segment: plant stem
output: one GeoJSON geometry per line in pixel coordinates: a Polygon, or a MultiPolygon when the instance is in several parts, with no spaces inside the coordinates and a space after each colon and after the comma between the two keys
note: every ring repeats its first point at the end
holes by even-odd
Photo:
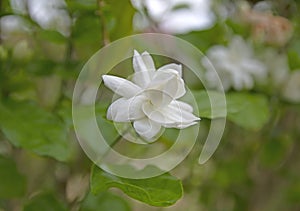
{"type": "MultiPolygon", "coordinates": [[[[1,28],[2,30],[1,21],[0,24],[0,46],[2,43],[2,33],[1,28]]],[[[2,0],[0,0],[0,18],[2,14],[2,0]]]]}
{"type": "Polygon", "coordinates": [[[101,38],[102,42],[101,45],[104,46],[110,43],[109,35],[106,23],[106,19],[104,13],[105,1],[103,0],[97,0],[98,8],[98,14],[100,18],[101,26],[101,38]]]}

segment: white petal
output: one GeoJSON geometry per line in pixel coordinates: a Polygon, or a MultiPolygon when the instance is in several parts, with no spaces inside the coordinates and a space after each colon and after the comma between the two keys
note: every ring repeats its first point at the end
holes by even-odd
{"type": "Polygon", "coordinates": [[[174,99],[176,99],[182,97],[186,92],[183,79],[181,78],[176,70],[166,69],[168,70],[165,70],[157,71],[153,77],[152,81],[149,85],[148,89],[153,89],[160,90],[174,99]]]}
{"type": "Polygon", "coordinates": [[[177,103],[181,101],[171,102],[168,106],[161,109],[162,112],[166,118],[171,119],[175,122],[182,124],[188,124],[192,122],[200,120],[200,118],[196,117],[192,112],[185,109],[187,107],[182,103],[177,103]]]}
{"type": "Polygon", "coordinates": [[[141,56],[135,49],[134,51],[133,62],[133,66],[135,73],[133,77],[133,81],[140,86],[144,88],[151,82],[152,76],[155,70],[153,61],[150,55],[146,52],[144,52],[141,56]]]}
{"type": "Polygon", "coordinates": [[[151,90],[146,90],[143,92],[143,96],[144,95],[149,99],[151,103],[157,107],[159,107],[164,106],[169,104],[173,99],[171,96],[164,92],[160,90],[153,90],[149,89],[151,90]]]}
{"type": "Polygon", "coordinates": [[[149,71],[145,72],[135,72],[133,76],[133,82],[141,87],[145,89],[151,82],[154,74],[155,74],[155,71],[151,72],[153,71],[149,71]]]}
{"type": "Polygon", "coordinates": [[[146,51],[141,54],[143,55],[141,55],[145,65],[147,69],[147,71],[155,71],[155,66],[152,58],[150,54],[146,51]]]}
{"type": "Polygon", "coordinates": [[[135,50],[134,49],[133,63],[133,67],[136,73],[137,72],[146,72],[147,70],[147,68],[143,60],[141,55],[135,50]]]}
{"type": "Polygon", "coordinates": [[[120,98],[113,102],[109,107],[107,113],[107,119],[112,120],[116,122],[128,122],[130,121],[129,114],[128,100],[124,98],[120,98]]]}
{"type": "Polygon", "coordinates": [[[251,73],[255,76],[259,77],[264,78],[267,76],[267,69],[265,65],[261,62],[257,60],[253,59],[244,59],[241,65],[244,71],[251,73]]]}
{"type": "Polygon", "coordinates": [[[147,118],[145,118],[140,120],[134,121],[133,125],[137,133],[144,138],[148,140],[152,139],[154,136],[158,134],[161,128],[161,125],[155,122],[154,122],[147,118]]]}
{"type": "Polygon", "coordinates": [[[225,47],[223,46],[218,45],[211,47],[207,52],[207,56],[212,62],[214,66],[220,64],[218,63],[222,64],[223,62],[223,60],[227,60],[228,54],[229,54],[229,50],[225,47]]]}
{"type": "Polygon", "coordinates": [[[130,81],[127,80],[119,77],[108,75],[103,75],[102,77],[105,85],[110,89],[115,92],[115,93],[124,97],[129,98],[134,96],[141,91],[141,88],[135,84],[130,81]]]}
{"type": "Polygon", "coordinates": [[[179,108],[188,112],[193,112],[193,107],[187,103],[183,102],[184,101],[173,100],[170,104],[169,106],[176,107],[181,107],[179,108]]]}
{"type": "Polygon", "coordinates": [[[165,65],[161,67],[156,71],[169,70],[169,69],[177,71],[180,77],[182,77],[182,66],[183,65],[179,64],[172,63],[170,64],[165,65]]]}
{"type": "Polygon", "coordinates": [[[145,103],[143,106],[143,111],[148,118],[158,123],[163,124],[173,124],[174,122],[174,121],[169,119],[165,117],[161,110],[154,106],[153,104],[149,103],[145,103]]]}
{"type": "Polygon", "coordinates": [[[231,54],[239,56],[240,58],[244,58],[251,57],[253,53],[252,50],[247,42],[240,36],[235,36],[232,40],[230,44],[229,45],[229,49],[231,54]]]}
{"type": "Polygon", "coordinates": [[[145,115],[142,109],[143,104],[147,101],[147,97],[143,95],[138,95],[133,97],[128,100],[129,114],[130,121],[131,120],[135,120],[140,119],[145,117],[145,115]]]}
{"type": "Polygon", "coordinates": [[[143,102],[144,103],[147,99],[146,97],[142,95],[132,97],[131,99],[121,98],[113,102],[108,109],[107,114],[107,119],[112,120],[116,122],[127,122],[131,120],[135,120],[140,119],[145,117],[145,115],[142,109],[143,102]]]}
{"type": "Polygon", "coordinates": [[[143,110],[147,117],[152,120],[161,124],[164,126],[169,127],[183,128],[190,125],[193,125],[195,121],[197,121],[201,119],[197,117],[191,112],[190,111],[191,107],[187,109],[187,107],[184,102],[180,103],[176,103],[180,101],[176,101],[176,102],[170,104],[170,105],[160,108],[158,108],[150,104],[145,103],[143,106],[143,110]]]}
{"type": "Polygon", "coordinates": [[[166,128],[172,128],[183,129],[189,127],[198,123],[199,122],[191,122],[187,123],[180,123],[166,124],[162,125],[166,128]]]}

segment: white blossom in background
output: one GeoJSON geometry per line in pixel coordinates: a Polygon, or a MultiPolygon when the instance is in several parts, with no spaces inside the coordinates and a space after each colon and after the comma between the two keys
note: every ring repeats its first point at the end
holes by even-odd
{"type": "Polygon", "coordinates": [[[292,72],[288,78],[282,92],[284,98],[288,100],[289,101],[296,103],[300,103],[300,70],[296,70],[292,72]]]}
{"type": "Polygon", "coordinates": [[[68,36],[70,32],[71,19],[66,9],[68,4],[63,0],[10,0],[11,5],[15,13],[24,14],[29,13],[32,19],[38,23],[42,27],[45,29],[50,29],[55,30],[59,32],[65,36],[68,36]]]}
{"type": "Polygon", "coordinates": [[[289,75],[289,70],[288,59],[286,55],[287,54],[283,54],[279,53],[276,49],[270,48],[268,48],[264,50],[263,55],[261,55],[261,60],[265,62],[264,63],[266,66],[268,70],[268,74],[272,82],[275,86],[280,87],[287,79],[289,75]]]}
{"type": "Polygon", "coordinates": [[[242,37],[236,35],[230,42],[228,47],[217,45],[210,48],[207,52],[206,57],[202,59],[202,63],[206,70],[205,75],[205,79],[207,83],[211,88],[222,89],[222,88],[218,82],[218,76],[222,83],[224,90],[229,90],[227,89],[233,88],[236,90],[251,89],[254,85],[256,80],[261,81],[265,79],[267,75],[267,70],[266,66],[262,62],[255,58],[253,51],[250,45],[244,41],[242,37]],[[216,72],[212,69],[215,68],[216,72]]]}
{"type": "Polygon", "coordinates": [[[139,30],[144,30],[155,25],[159,28],[157,29],[162,32],[179,34],[184,33],[195,30],[201,30],[206,29],[212,27],[215,21],[215,17],[210,7],[211,2],[208,0],[131,0],[133,6],[139,11],[135,14],[133,22],[135,27],[139,30]],[[145,9],[147,10],[148,16],[145,13],[145,9]]]}
{"type": "Polygon", "coordinates": [[[182,129],[188,127],[197,123],[200,119],[193,114],[193,108],[188,104],[179,100],[180,97],[184,96],[186,92],[185,88],[185,84],[182,78],[182,66],[173,63],[163,66],[156,70],[151,56],[146,51],[140,55],[137,51],[134,51],[133,66],[135,72],[131,81],[116,76],[108,75],[103,75],[102,77],[105,85],[121,97],[113,102],[108,109],[107,114],[107,119],[117,122],[133,122],[133,127],[139,135],[147,140],[153,139],[160,131],[161,127],[182,129]]]}
{"type": "Polygon", "coordinates": [[[29,12],[33,20],[34,20],[45,29],[52,29],[56,30],[62,34],[66,36],[68,36],[70,32],[71,20],[71,19],[66,9],[67,6],[65,1],[63,0],[29,0],[28,4],[29,10],[29,12]]]}

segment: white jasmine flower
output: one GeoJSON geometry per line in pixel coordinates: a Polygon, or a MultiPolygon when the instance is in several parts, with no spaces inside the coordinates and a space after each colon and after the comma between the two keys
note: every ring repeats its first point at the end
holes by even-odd
{"type": "Polygon", "coordinates": [[[300,70],[296,70],[292,72],[287,81],[283,89],[282,95],[283,93],[284,98],[291,102],[298,103],[300,103],[300,70]]]}
{"type": "Polygon", "coordinates": [[[155,25],[160,31],[170,33],[186,33],[193,30],[198,30],[210,28],[215,22],[215,18],[210,8],[210,1],[206,0],[167,0],[163,1],[159,0],[131,0],[132,4],[139,12],[135,16],[133,21],[135,26],[140,30],[143,30],[155,25]],[[145,9],[147,10],[147,14],[144,13],[145,9]]]}
{"type": "Polygon", "coordinates": [[[287,56],[284,54],[279,53],[279,52],[272,48],[269,48],[264,51],[262,56],[261,57],[264,62],[266,65],[268,70],[269,76],[272,82],[275,85],[279,87],[280,86],[286,81],[289,73],[289,69],[288,60],[287,56]]]}
{"type": "Polygon", "coordinates": [[[156,136],[161,129],[161,127],[182,129],[188,127],[197,123],[200,119],[193,114],[193,108],[188,104],[178,100],[181,97],[186,94],[185,85],[182,77],[182,66],[173,63],[163,66],[156,70],[152,58],[146,51],[140,55],[137,51],[134,51],[133,64],[134,71],[133,80],[131,81],[118,77],[110,75],[103,75],[102,77],[105,85],[121,97],[112,103],[109,107],[107,113],[107,119],[117,122],[133,122],[133,126],[137,133],[142,137],[149,140],[156,136]]]}
{"type": "Polygon", "coordinates": [[[267,73],[267,69],[264,64],[255,58],[254,57],[252,49],[241,37],[237,36],[230,42],[228,47],[218,45],[210,48],[207,53],[207,58],[202,59],[202,63],[207,70],[205,74],[205,78],[207,82],[210,87],[215,88],[222,89],[217,85],[218,75],[221,80],[224,90],[227,90],[232,87],[237,90],[248,89],[253,88],[254,84],[254,80],[262,80],[266,77],[267,73]],[[212,66],[210,65],[210,61],[216,70],[216,72],[212,70],[212,66]]]}

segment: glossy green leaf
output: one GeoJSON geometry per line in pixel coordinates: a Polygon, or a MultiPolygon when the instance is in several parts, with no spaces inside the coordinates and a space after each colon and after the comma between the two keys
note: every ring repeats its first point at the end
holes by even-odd
{"type": "Polygon", "coordinates": [[[99,168],[95,166],[92,171],[91,182],[91,189],[94,194],[98,194],[103,192],[112,187],[118,188],[122,190],[126,194],[131,197],[135,199],[153,206],[163,207],[172,205],[179,199],[182,197],[183,192],[182,185],[180,180],[167,173],[156,177],[145,179],[130,179],[118,177],[105,172],[99,168]]]}
{"type": "Polygon", "coordinates": [[[114,123],[111,121],[106,119],[106,114],[108,106],[109,105],[97,104],[95,108],[96,115],[96,119],[101,132],[104,138],[104,139],[108,141],[108,144],[113,144],[114,141],[118,138],[119,134],[115,127],[114,123]]]}
{"type": "Polygon", "coordinates": [[[224,35],[226,34],[224,24],[216,24],[216,25],[209,29],[200,31],[193,31],[189,33],[180,35],[178,35],[178,37],[188,41],[192,44],[198,48],[203,51],[207,50],[210,46],[217,44],[221,44],[225,43],[225,39],[226,40],[224,35]]]}
{"type": "Polygon", "coordinates": [[[204,90],[200,90],[202,91],[193,91],[193,96],[195,97],[197,104],[199,112],[199,116],[203,118],[207,118],[211,119],[216,118],[226,117],[226,102],[223,101],[224,97],[220,92],[214,91],[210,91],[208,92],[204,90]],[[211,104],[213,103],[215,111],[212,115],[211,106],[211,104]]]}
{"type": "Polygon", "coordinates": [[[131,210],[129,204],[122,198],[109,192],[105,192],[103,193],[98,195],[88,194],[88,195],[81,204],[80,211],[93,211],[97,210],[106,211],[129,211],[131,210]]]}
{"type": "Polygon", "coordinates": [[[84,60],[88,60],[91,56],[93,54],[101,47],[101,42],[102,38],[101,27],[100,19],[98,15],[96,15],[96,12],[91,12],[87,13],[79,13],[79,14],[73,26],[72,39],[73,46],[74,48],[74,52],[76,52],[80,58],[84,60]]]}
{"type": "Polygon", "coordinates": [[[10,142],[15,146],[24,148],[43,156],[49,156],[61,161],[67,161],[71,155],[71,150],[67,140],[67,129],[60,119],[52,114],[44,110],[32,103],[28,102],[7,101],[0,104],[0,128],[10,142]]]}
{"type": "Polygon", "coordinates": [[[258,94],[244,93],[229,93],[227,96],[227,104],[228,112],[227,116],[229,120],[242,127],[249,129],[257,130],[264,126],[268,122],[270,115],[268,102],[266,97],[262,95],[258,94]]]}
{"type": "Polygon", "coordinates": [[[11,198],[23,196],[25,192],[26,188],[26,181],[25,177],[21,174],[19,172],[17,169],[16,164],[11,160],[0,156],[0,198],[11,198]]]}
{"type": "Polygon", "coordinates": [[[226,109],[222,100],[222,94],[218,92],[214,91],[208,91],[202,90],[200,91],[193,91],[193,94],[196,100],[198,105],[199,113],[200,117],[212,119],[217,118],[226,117],[226,112],[229,120],[242,127],[248,129],[252,129],[256,130],[259,129],[266,124],[270,116],[268,102],[265,96],[258,94],[235,92],[226,94],[226,109]],[[215,111],[212,115],[211,103],[213,103],[215,111]],[[208,97],[210,95],[211,99],[208,97]]]}
{"type": "Polygon", "coordinates": [[[40,210],[47,211],[67,211],[66,205],[57,199],[53,194],[47,193],[45,194],[43,194],[36,196],[29,201],[24,207],[24,211],[42,211],[40,210]]]}

